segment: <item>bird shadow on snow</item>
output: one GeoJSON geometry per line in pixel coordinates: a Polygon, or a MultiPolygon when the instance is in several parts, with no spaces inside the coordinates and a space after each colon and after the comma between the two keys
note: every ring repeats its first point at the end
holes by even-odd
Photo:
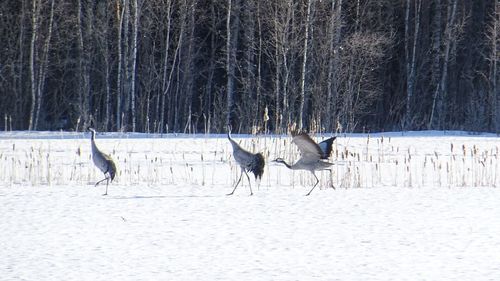
{"type": "Polygon", "coordinates": [[[109,199],[121,200],[144,199],[148,199],[177,198],[208,198],[221,197],[223,196],[205,195],[156,195],[144,196],[140,196],[136,195],[138,196],[115,196],[105,197],[109,199]]]}

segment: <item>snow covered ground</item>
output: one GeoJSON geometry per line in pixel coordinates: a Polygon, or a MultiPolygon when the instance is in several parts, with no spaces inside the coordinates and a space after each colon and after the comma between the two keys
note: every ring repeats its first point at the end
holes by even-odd
{"type": "Polygon", "coordinates": [[[458,132],[394,133],[339,136],[331,160],[337,163],[332,178],[326,171],[320,174],[322,189],[317,189],[308,197],[304,196],[314,182],[308,172],[294,172],[269,161],[280,156],[292,162],[298,158],[297,151],[287,136],[233,136],[247,149],[264,153],[268,164],[259,188],[251,177],[255,196],[250,196],[246,179],[233,196],[227,196],[240,173],[231,156],[231,147],[225,136],[184,135],[98,134],[98,147],[115,158],[120,172],[109,188],[109,196],[102,196],[105,187],[92,185],[103,176],[91,163],[89,134],[42,132],[35,133],[13,132],[0,134],[0,280],[500,280],[500,163],[497,137],[490,135],[471,136],[458,132]],[[331,180],[336,189],[328,188],[331,180]]]}

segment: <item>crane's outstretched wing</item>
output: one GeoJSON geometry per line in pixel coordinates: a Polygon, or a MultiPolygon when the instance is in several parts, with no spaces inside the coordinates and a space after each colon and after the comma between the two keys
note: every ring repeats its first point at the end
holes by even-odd
{"type": "Polygon", "coordinates": [[[305,133],[301,133],[294,136],[292,142],[296,144],[303,158],[316,159],[321,159],[323,152],[318,144],[311,139],[310,136],[305,133]]]}
{"type": "Polygon", "coordinates": [[[317,144],[315,141],[310,138],[310,136],[305,133],[301,133],[294,136],[292,141],[296,144],[300,151],[303,156],[304,157],[312,159],[316,158],[317,159],[328,159],[332,151],[332,144],[336,137],[332,137],[317,144]]]}

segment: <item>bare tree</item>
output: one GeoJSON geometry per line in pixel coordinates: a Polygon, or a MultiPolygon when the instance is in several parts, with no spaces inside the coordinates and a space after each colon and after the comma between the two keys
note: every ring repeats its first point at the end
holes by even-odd
{"type": "MultiPolygon", "coordinates": [[[[172,76],[172,70],[168,78],[167,73],[169,58],[169,49],[171,42],[170,43],[171,27],[171,10],[172,5],[171,0],[167,0],[166,5],[167,18],[166,25],[166,31],[165,48],[163,57],[164,57],[162,73],[163,73],[162,81],[161,96],[161,101],[162,102],[158,101],[156,107],[156,113],[159,113],[159,118],[156,119],[159,120],[159,132],[163,134],[163,129],[165,122],[165,102],[167,94],[169,89],[172,76]]],[[[173,64],[172,66],[173,70],[173,64]]]]}
{"type": "MultiPolygon", "coordinates": [[[[282,111],[280,108],[280,81],[281,61],[280,48],[279,46],[281,38],[280,37],[280,33],[279,20],[278,22],[277,17],[279,10],[276,6],[275,11],[275,18],[273,26],[274,26],[274,46],[275,68],[274,89],[275,107],[274,112],[275,110],[275,126],[274,130],[277,132],[280,132],[280,118],[282,115],[282,111]]],[[[285,94],[283,94],[284,102],[283,100],[284,107],[287,103],[286,98],[288,96],[285,94]]],[[[283,58],[287,57],[283,51],[283,58]]],[[[281,41],[281,45],[286,43],[281,41]]]]}
{"type": "MultiPolygon", "coordinates": [[[[29,5],[29,0],[21,0],[21,9],[20,13],[21,13],[19,22],[18,45],[19,43],[18,51],[18,55],[16,59],[17,63],[16,64],[16,74],[14,77],[14,83],[13,81],[14,87],[13,91],[18,97],[23,95],[24,77],[23,73],[25,68],[24,61],[25,46],[24,42],[25,38],[26,20],[28,12],[27,12],[29,5]]],[[[17,112],[18,105],[17,101],[14,105],[14,112],[17,112]]],[[[30,56],[31,54],[31,46],[30,44],[30,56]]],[[[1,26],[6,26],[5,24],[1,26]]],[[[31,64],[31,58],[30,61],[31,64]]]]}
{"type": "Polygon", "coordinates": [[[448,9],[448,14],[445,35],[446,37],[445,42],[444,59],[443,57],[441,77],[439,82],[436,86],[432,102],[432,106],[430,118],[428,125],[428,128],[441,128],[445,113],[444,111],[443,100],[445,99],[448,68],[448,64],[450,59],[450,51],[453,43],[454,37],[454,28],[457,3],[458,0],[452,0],[448,9]],[[439,116],[435,119],[436,112],[439,116]]]}
{"type": "Polygon", "coordinates": [[[327,103],[326,116],[327,122],[326,124],[328,129],[333,130],[333,120],[335,115],[333,112],[333,104],[337,97],[338,82],[337,79],[337,67],[339,67],[339,49],[341,34],[341,30],[342,22],[341,18],[342,10],[342,0],[338,0],[336,1],[332,1],[331,7],[330,18],[329,35],[330,33],[329,46],[328,72],[327,89],[327,103]]]}
{"type": "Polygon", "coordinates": [[[90,56],[88,50],[91,46],[87,46],[87,39],[86,41],[87,34],[91,29],[91,9],[87,6],[82,6],[82,0],[78,0],[77,5],[77,28],[78,52],[78,85],[79,105],[78,110],[80,119],[83,123],[83,128],[87,127],[90,123],[90,82],[89,64],[90,56]],[[83,10],[84,8],[87,13],[84,19],[83,10]]]}
{"type": "Polygon", "coordinates": [[[249,131],[249,128],[255,125],[254,112],[258,111],[258,100],[256,97],[256,89],[255,85],[256,75],[255,71],[256,65],[255,60],[256,46],[255,42],[256,16],[256,4],[254,0],[248,0],[243,3],[242,8],[242,25],[246,27],[242,30],[243,34],[242,42],[243,54],[243,64],[241,76],[241,99],[240,106],[238,107],[242,125],[242,129],[249,131]]]}
{"type": "Polygon", "coordinates": [[[207,64],[207,78],[205,84],[204,97],[204,101],[203,114],[205,119],[204,122],[204,127],[206,133],[211,129],[212,119],[214,116],[214,87],[214,80],[216,68],[217,55],[216,55],[218,38],[217,33],[218,19],[217,14],[216,3],[212,1],[210,3],[210,7],[209,24],[209,36],[208,43],[209,52],[207,64]]]}
{"type": "Polygon", "coordinates": [[[131,98],[132,96],[131,87],[131,36],[130,32],[131,2],[135,0],[124,0],[123,39],[124,44],[123,47],[124,62],[123,67],[123,73],[124,79],[122,84],[123,88],[123,94],[124,100],[121,106],[123,111],[122,116],[122,121],[121,131],[126,131],[130,121],[131,109],[131,98]]]}
{"type": "Polygon", "coordinates": [[[431,57],[431,64],[430,83],[433,91],[436,91],[436,87],[439,83],[440,78],[441,74],[441,60],[442,54],[441,50],[442,42],[442,18],[443,10],[441,0],[433,0],[431,8],[432,14],[431,24],[430,28],[431,38],[432,42],[431,43],[430,53],[431,57]]]}
{"type": "Polygon", "coordinates": [[[392,38],[386,34],[376,33],[364,33],[356,32],[347,38],[346,38],[342,47],[340,72],[339,75],[342,82],[341,88],[339,116],[341,123],[346,131],[354,131],[358,125],[356,121],[368,114],[371,106],[381,95],[381,81],[378,79],[377,72],[381,67],[384,61],[385,55],[384,50],[388,48],[392,43],[392,38]]]}
{"type": "Polygon", "coordinates": [[[227,0],[227,10],[226,33],[227,37],[226,48],[226,58],[227,80],[226,93],[227,91],[227,105],[226,126],[231,126],[235,100],[235,89],[234,85],[235,81],[236,59],[236,54],[238,38],[239,24],[239,0],[227,0]]]}
{"type": "Polygon", "coordinates": [[[222,130],[227,123],[242,131],[257,129],[271,115],[270,130],[281,133],[292,121],[303,127],[334,130],[338,120],[345,130],[371,130],[440,128],[500,131],[500,102],[498,92],[498,22],[498,1],[485,0],[469,1],[447,0],[415,1],[365,0],[345,1],[287,0],[277,1],[237,0],[215,1],[163,0],[159,1],[117,0],[109,1],[20,0],[0,2],[0,34],[9,39],[0,42],[0,117],[12,115],[13,127],[21,129],[59,128],[56,121],[68,122],[66,129],[79,129],[93,120],[98,121],[95,125],[108,130],[148,131],[151,124],[156,132],[175,131],[222,130]]]}
{"type": "Polygon", "coordinates": [[[108,42],[111,34],[109,24],[110,20],[110,12],[112,15],[112,8],[111,13],[109,8],[113,6],[113,3],[99,2],[97,8],[97,13],[96,18],[97,22],[94,33],[97,50],[103,61],[102,66],[104,74],[103,77],[104,91],[104,113],[103,111],[104,118],[102,130],[109,131],[113,122],[112,109],[113,108],[111,92],[111,82],[112,84],[111,72],[113,57],[111,53],[110,46],[113,42],[108,42]]]}
{"type": "Polygon", "coordinates": [[[288,123],[292,122],[292,116],[296,121],[297,118],[294,106],[294,101],[300,94],[297,89],[300,82],[300,78],[294,79],[301,74],[296,72],[298,62],[300,57],[304,57],[301,48],[303,42],[300,38],[299,30],[300,22],[296,17],[298,2],[288,0],[275,2],[267,8],[268,13],[263,14],[266,18],[265,22],[271,30],[271,41],[264,45],[264,51],[271,61],[274,72],[272,83],[274,106],[274,130],[281,133],[288,123]]]}
{"type": "MultiPolygon", "coordinates": [[[[261,109],[262,85],[262,64],[263,64],[262,60],[263,52],[262,53],[263,43],[262,21],[261,17],[262,17],[261,5],[260,1],[257,1],[257,12],[256,10],[257,18],[258,40],[257,54],[256,87],[256,99],[257,109],[254,113],[254,120],[261,120],[260,118],[264,111],[261,109]]],[[[263,120],[263,123],[267,123],[267,120],[263,120]]],[[[265,129],[263,124],[263,131],[267,130],[265,129]]],[[[267,109],[266,112],[266,118],[268,118],[267,115],[267,109]]]]}
{"type": "Polygon", "coordinates": [[[30,109],[28,130],[34,129],[35,118],[36,96],[37,81],[36,80],[35,65],[36,41],[38,33],[39,13],[41,4],[41,0],[32,0],[32,12],[31,16],[32,28],[29,64],[31,92],[31,104],[30,109]]]}
{"type": "Polygon", "coordinates": [[[417,44],[419,36],[420,20],[421,4],[422,6],[421,0],[414,0],[414,23],[413,42],[410,48],[410,18],[411,0],[406,0],[405,25],[405,47],[406,69],[407,84],[406,91],[406,110],[404,124],[403,128],[408,130],[412,125],[412,121],[413,117],[412,112],[412,105],[414,93],[414,85],[416,78],[416,60],[417,44]]]}
{"type": "Polygon", "coordinates": [[[305,85],[307,66],[308,51],[309,37],[309,30],[311,22],[311,5],[312,0],[307,0],[307,8],[305,26],[304,42],[303,51],[303,56],[301,76],[300,83],[300,94],[299,117],[299,127],[300,131],[303,128],[305,121],[304,119],[306,115],[305,109],[306,93],[306,85],[305,85]]]}
{"type": "Polygon", "coordinates": [[[196,61],[195,46],[196,42],[195,31],[196,21],[195,16],[197,1],[188,1],[186,4],[187,16],[185,17],[186,25],[186,51],[184,56],[183,73],[189,73],[189,75],[183,75],[183,84],[184,88],[183,92],[185,93],[183,96],[184,100],[182,104],[182,112],[186,113],[183,117],[183,121],[185,124],[183,132],[188,133],[192,133],[192,123],[195,121],[191,120],[194,114],[196,118],[198,113],[193,114],[193,104],[195,104],[193,100],[194,92],[194,84],[196,72],[194,71],[195,59],[196,61]]]}
{"type": "Polygon", "coordinates": [[[122,114],[122,91],[123,93],[122,79],[123,75],[122,70],[123,60],[122,45],[123,29],[124,23],[125,7],[127,3],[127,0],[116,0],[116,15],[118,23],[117,32],[117,55],[118,57],[116,87],[116,122],[115,120],[117,130],[121,130],[122,126],[121,118],[122,114]]]}
{"type": "Polygon", "coordinates": [[[44,90],[45,81],[47,73],[49,52],[52,35],[54,15],[54,5],[55,1],[51,0],[50,9],[50,15],[48,29],[44,45],[42,56],[40,63],[38,72],[37,91],[36,95],[37,97],[35,118],[33,130],[37,130],[40,117],[40,110],[43,99],[42,98],[44,90]]]}
{"type": "Polygon", "coordinates": [[[134,13],[134,20],[132,32],[132,47],[131,66],[132,70],[131,71],[131,82],[130,97],[131,95],[130,101],[132,120],[132,131],[135,132],[136,130],[136,91],[135,87],[136,81],[136,76],[137,54],[137,39],[139,27],[140,11],[139,7],[138,0],[133,0],[132,5],[134,13]]]}
{"type": "Polygon", "coordinates": [[[500,79],[498,71],[498,64],[500,61],[500,2],[496,1],[494,5],[494,11],[491,16],[492,20],[487,36],[489,40],[491,49],[489,57],[490,67],[489,75],[488,79],[490,84],[489,99],[491,102],[492,111],[491,118],[492,128],[498,135],[500,132],[500,95],[498,85],[499,79],[500,79]]]}

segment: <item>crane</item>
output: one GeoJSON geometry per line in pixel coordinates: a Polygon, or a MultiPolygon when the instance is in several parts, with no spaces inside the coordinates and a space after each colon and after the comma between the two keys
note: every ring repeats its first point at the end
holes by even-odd
{"type": "Polygon", "coordinates": [[[104,174],[105,178],[97,182],[95,186],[106,180],[106,192],[102,195],[107,195],[108,187],[110,181],[112,182],[115,177],[116,173],[116,166],[114,162],[110,156],[100,151],[96,145],[95,140],[95,136],[96,132],[95,129],[89,127],[88,130],[92,133],[91,138],[92,159],[95,166],[101,170],[104,174]]]}
{"type": "Polygon", "coordinates": [[[244,149],[230,137],[230,130],[228,133],[228,138],[232,146],[233,150],[233,156],[236,161],[241,169],[241,173],[239,179],[234,188],[232,192],[226,195],[232,195],[235,191],[241,179],[244,172],[249,182],[250,191],[250,195],[253,195],[249,177],[247,172],[250,171],[255,175],[255,180],[261,180],[264,171],[265,161],[263,155],[260,153],[252,153],[244,149]]]}
{"type": "Polygon", "coordinates": [[[300,133],[298,134],[294,134],[292,141],[298,148],[301,154],[301,158],[293,164],[289,164],[281,158],[274,159],[274,162],[282,163],[288,168],[294,170],[306,170],[311,172],[317,180],[313,187],[306,195],[306,196],[310,195],[319,182],[319,180],[314,171],[327,170],[331,171],[330,167],[334,164],[323,160],[328,159],[332,150],[332,144],[336,137],[332,137],[319,143],[319,144],[312,140],[310,136],[305,133],[300,133]]]}

